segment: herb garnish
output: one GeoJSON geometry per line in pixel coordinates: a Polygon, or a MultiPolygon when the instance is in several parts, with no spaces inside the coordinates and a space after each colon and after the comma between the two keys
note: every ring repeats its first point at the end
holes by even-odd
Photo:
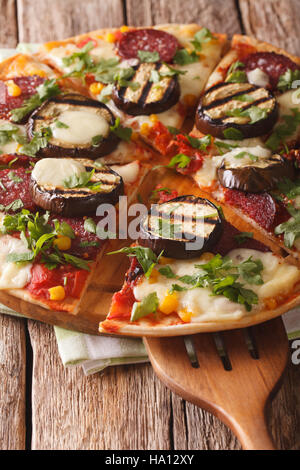
{"type": "Polygon", "coordinates": [[[160,56],[158,52],[156,51],[152,52],[144,50],[139,50],[138,53],[138,58],[139,58],[141,62],[148,63],[152,63],[156,62],[160,60],[160,56]]]}
{"type": "Polygon", "coordinates": [[[292,88],[293,88],[293,84],[296,80],[300,80],[300,70],[295,70],[287,69],[285,73],[280,76],[278,82],[277,87],[280,91],[284,92],[292,88]]]}
{"type": "Polygon", "coordinates": [[[242,83],[247,82],[247,76],[245,72],[245,71],[239,69],[244,68],[244,63],[240,61],[235,61],[230,67],[227,73],[227,75],[225,81],[231,83],[242,83]]]}
{"type": "Polygon", "coordinates": [[[94,182],[90,180],[92,179],[95,172],[95,169],[93,169],[89,172],[85,171],[80,173],[79,175],[74,174],[68,178],[64,180],[64,187],[72,189],[75,188],[87,188],[91,190],[96,192],[101,191],[101,182],[97,181],[94,182]]]}
{"type": "Polygon", "coordinates": [[[284,122],[275,127],[274,131],[271,135],[266,142],[266,146],[273,151],[277,151],[281,145],[284,145],[286,138],[291,136],[295,133],[297,129],[300,124],[300,111],[296,108],[291,109],[291,115],[283,115],[280,119],[284,122]]]}
{"type": "Polygon", "coordinates": [[[37,93],[31,96],[31,97],[24,101],[23,105],[19,108],[14,108],[16,109],[11,110],[11,117],[14,122],[19,122],[23,119],[34,110],[39,107],[42,103],[48,99],[61,93],[61,91],[59,87],[56,79],[50,79],[52,80],[47,80],[36,88],[37,93]]]}
{"type": "Polygon", "coordinates": [[[120,118],[119,117],[115,120],[115,124],[112,126],[110,126],[110,130],[121,139],[126,141],[129,142],[131,138],[132,133],[132,129],[127,127],[123,127],[120,122],[120,118]]]}
{"type": "Polygon", "coordinates": [[[139,247],[141,246],[137,246],[133,247],[125,247],[119,250],[112,252],[106,254],[110,255],[120,253],[124,253],[130,257],[136,257],[142,268],[144,272],[146,278],[149,278],[151,274],[153,269],[158,262],[163,253],[162,251],[158,257],[150,248],[139,247]]]}

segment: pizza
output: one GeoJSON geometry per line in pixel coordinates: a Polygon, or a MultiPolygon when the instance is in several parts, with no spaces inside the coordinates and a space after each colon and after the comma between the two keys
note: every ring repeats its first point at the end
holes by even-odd
{"type": "Polygon", "coordinates": [[[53,67],[82,92],[83,88],[92,98],[96,98],[105,103],[124,125],[132,128],[135,133],[161,153],[165,152],[167,145],[171,138],[169,128],[181,128],[186,116],[193,111],[208,78],[222,56],[227,44],[226,35],[211,33],[208,29],[195,25],[166,24],[148,28],[131,28],[124,26],[119,29],[109,29],[97,31],[62,41],[51,42],[42,46],[37,56],[53,67]],[[82,77],[85,81],[85,85],[82,84],[82,77]]]}
{"type": "MultiPolygon", "coordinates": [[[[215,204],[215,214],[220,210],[218,204],[232,210],[232,219],[223,220],[223,229],[220,236],[215,228],[211,235],[203,229],[204,242],[202,248],[189,259],[186,246],[187,240],[180,238],[183,228],[163,242],[167,221],[165,210],[169,213],[175,207],[172,218],[167,222],[176,227],[179,209],[179,220],[190,211],[186,200],[178,205],[173,193],[170,202],[162,201],[162,210],[156,218],[149,214],[144,223],[148,226],[135,245],[122,250],[131,258],[131,264],[121,291],[115,294],[107,319],[100,324],[100,331],[134,335],[172,335],[235,328],[269,319],[299,303],[299,214],[299,181],[298,171],[300,120],[299,95],[300,59],[278,48],[245,36],[235,35],[232,40],[230,49],[221,60],[209,78],[198,103],[193,130],[188,135],[180,129],[173,129],[173,139],[168,145],[166,153],[169,157],[167,167],[192,178],[208,201],[215,204]],[[241,273],[248,262],[261,267],[259,285],[248,283],[241,273]],[[242,289],[251,290],[255,302],[251,305],[227,283],[236,282],[242,289]],[[251,224],[251,232],[238,232],[242,219],[251,224]],[[260,234],[265,242],[259,245],[253,236],[260,234]],[[177,243],[176,250],[169,252],[173,237],[177,243]],[[271,244],[282,251],[269,252],[271,244]],[[225,266],[235,265],[232,272],[225,266]],[[147,265],[144,260],[148,255],[150,260],[147,265]]],[[[197,217],[195,211],[187,222],[193,223],[197,217]]],[[[196,238],[192,225],[187,227],[196,238]]],[[[210,217],[208,227],[213,227],[210,217]]]]}
{"type": "Polygon", "coordinates": [[[99,229],[104,216],[99,208],[111,204],[118,214],[120,197],[126,196],[130,205],[140,199],[140,191],[145,182],[154,190],[146,202],[150,211],[141,218],[138,235],[127,248],[117,242],[115,251],[129,256],[131,262],[122,289],[113,295],[111,307],[106,320],[100,323],[100,332],[134,335],[176,335],[246,326],[280,315],[298,303],[300,273],[299,268],[300,233],[298,215],[300,188],[298,175],[300,120],[298,89],[300,74],[300,59],[278,48],[245,36],[234,36],[232,40],[198,25],[167,24],[151,27],[102,29],[64,40],[44,44],[31,54],[18,53],[0,63],[0,288],[15,296],[54,311],[78,314],[80,303],[95,270],[109,250],[109,233],[99,229]],[[189,191],[182,193],[176,185],[175,173],[181,174],[189,191]],[[169,185],[156,184],[160,174],[166,175],[169,185]],[[250,224],[251,232],[243,230],[245,220],[250,224]],[[187,119],[192,120],[195,128],[188,128],[187,119]],[[231,209],[224,217],[222,206],[231,209]]]}

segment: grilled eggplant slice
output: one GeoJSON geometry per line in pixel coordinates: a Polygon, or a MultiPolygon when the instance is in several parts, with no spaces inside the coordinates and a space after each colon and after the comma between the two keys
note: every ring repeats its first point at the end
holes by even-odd
{"type": "Polygon", "coordinates": [[[227,188],[241,190],[247,192],[258,193],[268,191],[277,187],[279,182],[286,178],[293,180],[295,177],[295,170],[292,162],[280,155],[276,154],[266,158],[255,158],[255,155],[248,156],[246,152],[241,152],[241,158],[231,159],[228,161],[225,156],[220,166],[217,170],[218,179],[222,185],[227,188]]]}
{"type": "Polygon", "coordinates": [[[230,135],[235,132],[238,139],[257,137],[266,134],[271,131],[277,120],[278,116],[278,105],[275,98],[269,90],[247,83],[220,83],[207,90],[201,99],[196,114],[196,126],[203,133],[212,135],[219,138],[235,138],[230,135]]]}
{"type": "Polygon", "coordinates": [[[158,256],[163,251],[164,256],[179,259],[188,259],[197,257],[203,252],[209,250],[218,240],[222,232],[222,220],[216,206],[206,199],[188,195],[186,196],[181,196],[164,203],[153,205],[147,216],[141,223],[141,228],[139,242],[142,246],[150,247],[158,256]]]}
{"type": "Polygon", "coordinates": [[[122,177],[105,165],[100,165],[91,160],[66,158],[52,159],[45,158],[38,161],[35,166],[31,174],[30,189],[33,200],[36,204],[44,209],[54,213],[69,217],[83,216],[88,214],[95,213],[98,206],[104,203],[116,204],[120,195],[124,194],[124,187],[122,177]]]}
{"type": "Polygon", "coordinates": [[[149,115],[155,113],[160,113],[167,110],[178,102],[180,95],[180,86],[177,76],[163,76],[169,72],[167,65],[160,63],[142,63],[134,68],[135,73],[128,86],[115,85],[113,90],[112,97],[116,105],[122,110],[131,115],[149,115]],[[156,82],[156,76],[159,81],[156,82]]]}
{"type": "Polygon", "coordinates": [[[27,132],[30,139],[34,137],[35,133],[46,127],[51,129],[52,135],[46,147],[39,150],[36,156],[43,157],[53,158],[62,157],[85,158],[96,159],[110,153],[115,149],[119,142],[118,137],[110,130],[110,126],[114,125],[115,119],[113,115],[106,105],[97,101],[75,93],[69,93],[52,98],[47,101],[31,115],[28,123],[27,132]]]}

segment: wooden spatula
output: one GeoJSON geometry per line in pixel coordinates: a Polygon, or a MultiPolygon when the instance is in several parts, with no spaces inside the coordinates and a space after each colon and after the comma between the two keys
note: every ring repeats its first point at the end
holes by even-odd
{"type": "Polygon", "coordinates": [[[278,389],[289,358],[289,348],[287,336],[281,318],[273,320],[245,330],[234,330],[220,333],[217,337],[213,334],[199,334],[188,337],[192,342],[195,354],[196,363],[192,363],[186,348],[186,338],[181,337],[165,338],[143,338],[154,369],[160,379],[173,391],[188,401],[208,410],[229,426],[239,439],[244,449],[251,450],[276,450],[268,430],[266,421],[269,405],[278,389]],[[217,347],[218,341],[222,343],[222,349],[217,347]]]}

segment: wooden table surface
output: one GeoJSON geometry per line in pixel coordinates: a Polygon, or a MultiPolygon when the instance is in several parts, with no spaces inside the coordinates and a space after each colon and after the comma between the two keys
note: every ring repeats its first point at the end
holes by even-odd
{"type": "MultiPolygon", "coordinates": [[[[64,369],[59,356],[53,328],[41,323],[0,315],[0,449],[192,449],[240,449],[240,445],[230,431],[212,415],[184,401],[169,391],[155,376],[150,365],[137,365],[109,368],[102,373],[86,378],[80,368],[64,369]]],[[[285,48],[290,52],[300,55],[300,0],[62,0],[0,0],[0,47],[13,47],[19,42],[40,42],[59,39],[103,27],[118,27],[123,24],[138,25],[172,22],[196,22],[217,32],[225,32],[229,34],[244,32],[285,48]]],[[[270,426],[279,448],[288,449],[300,449],[300,366],[291,366],[281,390],[273,403],[270,426]]]]}

